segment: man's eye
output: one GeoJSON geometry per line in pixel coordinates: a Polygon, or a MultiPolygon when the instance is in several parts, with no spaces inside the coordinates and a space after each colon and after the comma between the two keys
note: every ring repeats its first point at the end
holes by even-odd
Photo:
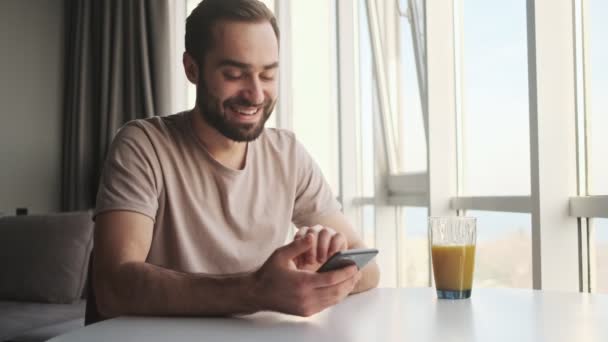
{"type": "Polygon", "coordinates": [[[274,74],[262,74],[261,73],[260,78],[265,81],[270,81],[274,80],[275,76],[274,74]]]}
{"type": "Polygon", "coordinates": [[[237,80],[241,78],[242,78],[242,74],[238,73],[224,73],[225,78],[232,80],[237,80]]]}

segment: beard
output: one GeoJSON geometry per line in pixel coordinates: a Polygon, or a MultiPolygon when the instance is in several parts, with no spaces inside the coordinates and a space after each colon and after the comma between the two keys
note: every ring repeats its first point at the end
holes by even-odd
{"type": "Polygon", "coordinates": [[[197,104],[201,112],[203,119],[228,139],[238,142],[247,142],[252,141],[258,138],[264,130],[264,126],[271,114],[276,104],[276,100],[266,99],[260,104],[256,104],[240,96],[235,96],[227,99],[222,102],[219,98],[211,94],[205,84],[201,77],[198,83],[197,90],[197,104]],[[225,113],[225,109],[235,105],[249,107],[255,107],[263,111],[261,119],[255,123],[243,123],[231,122],[225,113]]]}

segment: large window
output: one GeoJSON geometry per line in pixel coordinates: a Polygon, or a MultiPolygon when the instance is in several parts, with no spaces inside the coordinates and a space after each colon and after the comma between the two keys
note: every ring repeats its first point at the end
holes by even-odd
{"type": "Polygon", "coordinates": [[[362,218],[361,237],[364,241],[365,245],[371,248],[376,246],[375,231],[375,207],[372,205],[363,205],[361,212],[362,218]]]}
{"type": "Polygon", "coordinates": [[[531,214],[508,213],[481,211],[472,211],[467,211],[467,216],[477,217],[477,241],[474,283],[479,287],[505,287],[532,288],[532,254],[531,231],[531,214]]]}
{"type": "MultiPolygon", "coordinates": [[[[584,137],[582,147],[579,151],[583,154],[583,159],[587,158],[586,168],[582,170],[583,177],[582,181],[584,190],[581,195],[591,195],[590,202],[586,203],[590,207],[606,207],[607,198],[602,196],[608,195],[608,162],[605,157],[605,152],[608,148],[608,137],[605,133],[608,129],[608,101],[605,95],[608,91],[608,67],[605,62],[608,57],[608,45],[604,36],[608,30],[608,25],[603,16],[608,10],[608,2],[600,0],[575,0],[578,11],[577,16],[582,24],[578,28],[578,35],[581,42],[578,46],[579,98],[579,116],[585,127],[581,130],[584,137]]],[[[593,292],[608,293],[608,221],[605,210],[597,210],[588,220],[590,226],[591,238],[588,242],[590,252],[589,271],[593,280],[589,286],[593,292]],[[598,215],[605,218],[592,217],[598,215]]]]}
{"type": "MultiPolygon", "coordinates": [[[[459,184],[452,196],[529,196],[531,190],[527,31],[526,1],[455,1],[454,47],[455,61],[455,110],[457,118],[454,130],[457,144],[453,150],[448,145],[434,153],[445,154],[439,159],[448,160],[445,156],[453,153],[459,161],[452,171],[459,184]]],[[[409,175],[427,171],[427,139],[434,139],[425,135],[425,85],[420,77],[436,66],[417,63],[416,57],[427,53],[425,45],[416,40],[420,33],[415,30],[421,19],[416,7],[425,2],[411,1],[400,1],[399,26],[399,119],[391,124],[397,125],[398,172],[406,174],[396,181],[404,186],[392,186],[393,204],[417,203],[421,187],[416,184],[426,179],[409,175]]],[[[532,287],[532,263],[531,214],[467,210],[466,215],[478,217],[478,242],[475,284],[481,287],[532,287]]],[[[401,286],[425,286],[430,284],[427,223],[428,209],[403,206],[398,212],[401,225],[397,271],[401,286]]],[[[390,52],[390,21],[386,17],[386,8],[376,4],[376,8],[383,23],[379,36],[383,37],[385,65],[393,62],[390,52]]],[[[377,83],[361,83],[371,91],[361,96],[371,96],[380,88],[373,86],[380,81],[374,67],[362,68],[362,81],[372,81],[377,83]],[[370,69],[373,77],[366,76],[370,69]]],[[[370,26],[361,34],[363,54],[372,55],[373,44],[369,44],[370,26]]],[[[375,131],[386,135],[395,127],[375,131]]],[[[363,14],[371,15],[365,8],[366,1],[361,1],[363,14]]],[[[430,170],[428,177],[445,170],[430,170]]],[[[495,210],[506,203],[497,201],[495,210]]],[[[375,139],[376,144],[391,140],[375,139]]],[[[431,203],[440,201],[431,195],[431,203]]],[[[369,60],[361,58],[362,67],[369,60]]],[[[451,78],[447,77],[441,82],[450,82],[451,78]]],[[[364,21],[361,25],[368,26],[370,22],[364,21]]],[[[372,106],[377,112],[384,109],[372,106]]],[[[390,75],[386,83],[391,86],[390,75]]]]}
{"type": "Polygon", "coordinates": [[[464,195],[484,196],[491,195],[530,195],[530,164],[528,88],[528,78],[526,20],[526,0],[503,1],[499,0],[456,0],[456,11],[462,10],[462,37],[461,53],[456,56],[456,60],[462,57],[460,70],[457,65],[456,73],[462,69],[461,80],[460,104],[462,123],[462,161],[463,169],[462,190],[464,195]]]}
{"type": "Polygon", "coordinates": [[[373,197],[375,193],[375,173],[374,128],[374,113],[377,113],[377,103],[375,94],[372,49],[370,40],[369,25],[365,4],[365,0],[360,0],[358,3],[359,16],[358,21],[359,54],[360,96],[361,120],[360,131],[361,147],[360,156],[361,160],[362,188],[362,195],[368,197],[373,197]]]}
{"type": "Polygon", "coordinates": [[[587,88],[589,140],[589,194],[594,195],[608,195],[608,160],[605,155],[608,150],[608,103],[608,66],[606,62],[608,58],[608,44],[606,37],[608,30],[608,22],[604,19],[608,9],[608,2],[604,0],[588,0],[588,17],[586,22],[588,29],[588,58],[587,71],[589,88],[587,88]]]}
{"type": "Polygon", "coordinates": [[[595,260],[591,261],[596,265],[595,269],[596,287],[597,292],[608,293],[608,219],[593,219],[591,221],[593,226],[595,239],[595,244],[594,248],[595,260]]]}
{"type": "MultiPolygon", "coordinates": [[[[502,287],[567,289],[596,290],[608,293],[608,220],[604,218],[605,198],[591,204],[570,206],[570,216],[565,214],[569,203],[593,195],[608,195],[608,163],[604,155],[608,147],[608,100],[601,94],[608,93],[608,45],[604,38],[608,25],[602,16],[608,12],[608,2],[601,0],[572,0],[573,6],[555,6],[539,0],[452,0],[411,0],[387,1],[376,0],[334,1],[263,1],[278,14],[282,32],[281,67],[280,102],[270,126],[292,129],[320,166],[336,195],[340,195],[349,217],[356,219],[365,244],[382,249],[379,261],[385,286],[429,286],[430,276],[427,215],[465,215],[479,218],[475,281],[477,287],[502,287]],[[575,216],[584,218],[578,225],[575,216]]],[[[194,103],[194,87],[190,87],[190,103],[194,103]]],[[[188,0],[190,11],[198,0],[188,0]]]]}
{"type": "MultiPolygon", "coordinates": [[[[400,165],[398,171],[406,173],[419,172],[423,172],[427,170],[426,139],[421,99],[421,88],[420,75],[418,71],[421,67],[416,62],[416,55],[414,45],[414,38],[416,33],[407,17],[401,15],[399,22],[399,49],[401,72],[399,81],[401,92],[398,97],[399,104],[398,123],[399,127],[397,139],[400,165]]],[[[407,1],[400,0],[402,10],[407,9],[407,1]]]]}
{"type": "Polygon", "coordinates": [[[286,90],[291,92],[293,128],[298,138],[304,145],[320,166],[335,194],[339,193],[339,161],[338,148],[339,144],[338,125],[337,89],[335,19],[335,10],[332,2],[324,0],[290,1],[291,13],[291,66],[292,82],[286,90]]]}
{"type": "Polygon", "coordinates": [[[427,218],[428,214],[427,208],[413,207],[402,207],[400,211],[401,215],[400,220],[403,224],[402,230],[400,259],[399,268],[400,276],[399,285],[406,287],[422,287],[429,286],[430,282],[430,259],[429,255],[428,224],[427,218]]]}
{"type": "MultiPolygon", "coordinates": [[[[375,194],[375,182],[374,123],[374,91],[372,87],[373,81],[372,61],[370,41],[368,32],[367,19],[364,8],[363,1],[359,1],[359,30],[358,35],[360,47],[359,61],[360,81],[361,88],[359,92],[361,94],[359,101],[361,110],[360,113],[360,150],[358,154],[360,160],[361,186],[361,195],[365,198],[373,198],[375,194]]],[[[369,247],[376,247],[376,211],[374,205],[364,205],[361,212],[362,218],[362,237],[365,244],[369,247]]]]}
{"type": "MultiPolygon", "coordinates": [[[[456,104],[457,117],[459,181],[458,194],[462,196],[521,196],[530,194],[530,143],[528,89],[528,63],[526,0],[504,1],[454,0],[455,10],[454,20],[456,104]]],[[[509,287],[532,288],[532,259],[531,214],[472,210],[466,210],[465,215],[476,217],[478,234],[476,255],[475,284],[479,287],[509,287]]],[[[493,210],[504,210],[505,202],[495,201],[493,210]]],[[[482,199],[477,202],[489,207],[488,201],[482,199]]]]}

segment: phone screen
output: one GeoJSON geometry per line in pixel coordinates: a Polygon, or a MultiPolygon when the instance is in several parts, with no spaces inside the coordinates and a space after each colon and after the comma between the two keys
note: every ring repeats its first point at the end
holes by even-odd
{"type": "Polygon", "coordinates": [[[362,268],[379,253],[377,249],[350,249],[352,250],[342,251],[335,254],[331,257],[321,266],[317,272],[321,273],[330,271],[338,269],[352,265],[356,265],[360,269],[362,268]]]}

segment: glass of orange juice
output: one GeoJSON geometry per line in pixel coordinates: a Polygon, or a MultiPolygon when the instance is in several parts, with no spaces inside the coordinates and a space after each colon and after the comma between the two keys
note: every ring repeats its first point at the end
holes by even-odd
{"type": "Polygon", "coordinates": [[[472,217],[429,217],[429,230],[431,245],[433,271],[438,299],[465,299],[471,296],[475,259],[476,233],[476,219],[472,217]]]}

